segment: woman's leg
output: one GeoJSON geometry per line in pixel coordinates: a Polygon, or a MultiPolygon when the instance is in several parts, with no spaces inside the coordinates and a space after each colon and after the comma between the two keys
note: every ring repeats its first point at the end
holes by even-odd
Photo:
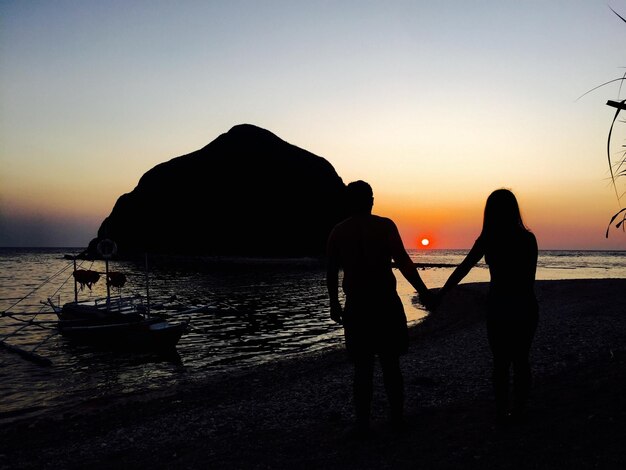
{"type": "Polygon", "coordinates": [[[514,376],[513,386],[514,398],[514,410],[516,414],[524,413],[530,393],[532,382],[532,375],[529,356],[530,356],[530,349],[537,325],[538,321],[538,315],[536,309],[527,315],[520,324],[513,342],[513,351],[512,360],[514,376]]]}
{"type": "Polygon", "coordinates": [[[496,412],[496,418],[499,422],[503,422],[507,417],[509,410],[509,380],[510,368],[512,360],[508,342],[506,326],[498,319],[489,319],[487,325],[489,342],[493,358],[493,363],[492,380],[495,398],[496,412]]]}

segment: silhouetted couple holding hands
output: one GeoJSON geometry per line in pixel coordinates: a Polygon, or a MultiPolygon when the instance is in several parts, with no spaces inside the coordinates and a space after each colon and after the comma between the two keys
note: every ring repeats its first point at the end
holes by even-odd
{"type": "Polygon", "coordinates": [[[344,326],[346,350],[354,365],[354,400],[357,436],[366,436],[369,429],[375,359],[379,358],[385,388],[389,402],[391,425],[398,430],[404,429],[404,386],[399,357],[408,349],[408,333],[406,315],[396,289],[396,280],[392,270],[392,262],[419,294],[420,302],[431,311],[436,309],[444,295],[464,278],[475,264],[484,257],[490,272],[487,324],[488,338],[493,357],[493,377],[497,423],[503,424],[523,413],[530,392],[531,376],[529,353],[538,318],[538,311],[534,288],[538,244],[533,234],[524,226],[516,198],[508,189],[498,189],[489,196],[486,203],[482,230],[472,249],[438,292],[429,291],[404,247],[395,223],[390,219],[372,214],[373,194],[371,186],[363,181],[354,181],[347,186],[347,200],[350,216],[335,226],[328,239],[328,256],[327,285],[330,298],[330,318],[344,326]],[[509,372],[512,365],[514,374],[513,403],[509,404],[509,372]],[[339,271],[343,271],[342,289],[346,296],[343,308],[339,297],[339,271]]]}

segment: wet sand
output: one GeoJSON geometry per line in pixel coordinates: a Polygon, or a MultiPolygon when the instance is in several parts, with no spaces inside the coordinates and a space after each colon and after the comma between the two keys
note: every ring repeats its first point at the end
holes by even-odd
{"type": "Polygon", "coordinates": [[[365,441],[352,439],[347,431],[352,421],[351,367],[342,349],[285,361],[211,379],[199,385],[85,403],[61,414],[52,411],[34,419],[20,421],[0,427],[0,469],[92,468],[289,469],[322,468],[357,469],[452,468],[544,469],[553,468],[624,468],[626,454],[626,279],[603,280],[539,281],[540,321],[531,353],[535,383],[527,421],[502,430],[494,427],[490,373],[491,361],[483,316],[486,284],[459,285],[437,312],[412,329],[410,351],[402,360],[407,397],[406,410],[408,429],[399,435],[388,426],[386,400],[378,368],[376,374],[371,436],[365,441]]]}

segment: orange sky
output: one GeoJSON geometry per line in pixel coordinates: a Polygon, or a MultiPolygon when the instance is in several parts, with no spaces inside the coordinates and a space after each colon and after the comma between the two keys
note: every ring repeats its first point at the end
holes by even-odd
{"type": "MultiPolygon", "coordinates": [[[[54,3],[8,2],[1,3],[0,66],[0,246],[85,246],[120,195],[133,190],[143,173],[159,163],[199,149],[236,124],[249,123],[269,130],[283,139],[327,159],[346,183],[360,178],[369,182],[375,191],[375,212],[395,219],[407,246],[416,246],[417,239],[428,233],[435,248],[469,248],[480,230],[484,200],[493,189],[506,186],[517,195],[528,226],[537,234],[541,249],[626,249],[626,234],[614,230],[608,240],[603,236],[609,219],[620,207],[607,179],[606,137],[614,111],[604,103],[619,96],[619,86],[606,86],[577,99],[597,85],[622,75],[625,24],[601,0],[568,4],[487,1],[468,9],[465,2],[341,2],[325,7],[315,2],[148,2],[71,2],[62,0],[54,3]]],[[[616,127],[616,150],[625,141],[625,125],[616,127]]]]}

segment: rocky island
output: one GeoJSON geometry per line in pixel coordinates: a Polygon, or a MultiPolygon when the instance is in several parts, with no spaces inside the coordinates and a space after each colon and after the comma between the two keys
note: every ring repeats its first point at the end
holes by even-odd
{"type": "Polygon", "coordinates": [[[147,253],[217,256],[256,256],[289,257],[319,256],[324,253],[326,239],[332,227],[344,217],[343,199],[344,183],[330,163],[323,158],[286,142],[267,130],[248,124],[236,125],[199,150],[160,164],[145,173],[133,191],[119,197],[110,215],[102,222],[96,238],[90,242],[88,253],[94,255],[98,241],[107,238],[112,239],[118,244],[118,253],[121,257],[147,253]]]}

